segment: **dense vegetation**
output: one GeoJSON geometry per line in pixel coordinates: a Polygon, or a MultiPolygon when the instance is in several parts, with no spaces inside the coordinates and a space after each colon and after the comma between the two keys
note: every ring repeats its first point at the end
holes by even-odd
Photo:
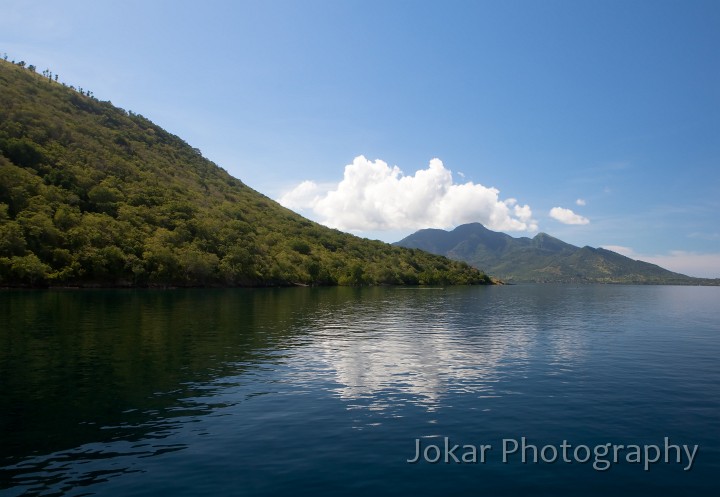
{"type": "Polygon", "coordinates": [[[672,272],[650,263],[634,260],[617,253],[600,248],[574,246],[544,233],[539,233],[533,239],[525,237],[517,238],[489,230],[479,223],[461,225],[451,232],[435,229],[421,230],[396,243],[400,246],[417,248],[466,262],[508,282],[606,283],[719,285],[720,280],[695,278],[672,272]]]}
{"type": "Polygon", "coordinates": [[[34,68],[0,61],[0,285],[163,286],[198,286],[211,285],[256,286],[301,284],[316,285],[407,284],[467,284],[488,283],[490,278],[470,266],[417,250],[410,250],[360,238],[323,227],[300,216],[250,188],[201,156],[200,152],[138,114],[130,113],[94,98],[92,94],[59,84],[49,71],[37,75],[34,68]]]}

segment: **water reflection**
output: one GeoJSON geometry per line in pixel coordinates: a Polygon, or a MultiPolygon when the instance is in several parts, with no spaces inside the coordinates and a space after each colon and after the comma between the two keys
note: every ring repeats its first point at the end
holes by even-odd
{"type": "MultiPolygon", "coordinates": [[[[212,416],[238,416],[235,407],[263,396],[310,394],[339,399],[347,409],[376,413],[365,422],[372,425],[384,417],[402,417],[407,409],[439,410],[452,395],[480,399],[512,394],[501,382],[506,375],[525,375],[539,356],[549,366],[548,375],[570,371],[586,350],[580,301],[514,288],[454,288],[431,290],[329,288],[325,289],[0,292],[0,313],[7,324],[0,332],[0,434],[0,473],[2,486],[32,495],[60,494],[144,469],[143,459],[184,450],[213,429],[212,416]]],[[[237,419],[235,429],[248,429],[246,419],[237,419]]]]}
{"type": "Polygon", "coordinates": [[[313,306],[311,293],[274,290],[190,291],[115,291],[0,292],[0,314],[4,323],[0,333],[0,488],[21,485],[24,491],[45,495],[49,487],[60,490],[105,480],[111,475],[132,471],[132,464],[124,462],[184,448],[184,443],[166,443],[194,421],[235,403],[237,399],[216,395],[226,387],[221,378],[242,376],[244,372],[281,361],[287,349],[296,346],[294,321],[301,319],[305,308],[313,306]],[[112,461],[112,468],[97,462],[102,460],[112,461]]]}
{"type": "Polygon", "coordinates": [[[549,375],[569,370],[584,354],[583,322],[572,301],[537,302],[538,292],[529,292],[525,301],[507,303],[507,296],[498,288],[460,289],[448,288],[433,293],[400,289],[385,290],[383,297],[360,304],[354,300],[330,311],[319,312],[309,326],[314,341],[302,354],[321,358],[327,371],[332,372],[338,385],[332,390],[352,408],[364,407],[370,410],[397,413],[399,408],[411,403],[432,411],[441,405],[443,396],[465,394],[480,398],[498,396],[497,385],[507,367],[516,374],[526,368],[534,356],[540,355],[554,365],[549,375]],[[503,310],[508,305],[521,305],[527,312],[518,312],[518,308],[503,310]]]}

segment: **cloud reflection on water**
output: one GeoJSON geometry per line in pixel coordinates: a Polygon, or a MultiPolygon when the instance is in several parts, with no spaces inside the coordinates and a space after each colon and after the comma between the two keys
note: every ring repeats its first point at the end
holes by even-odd
{"type": "Polygon", "coordinates": [[[331,373],[338,385],[331,390],[348,403],[348,409],[363,407],[372,410],[391,412],[399,406],[414,404],[430,411],[437,409],[443,396],[458,393],[483,398],[498,396],[497,385],[508,371],[515,375],[527,369],[529,364],[540,357],[555,369],[549,374],[564,372],[583,356],[583,336],[572,325],[573,318],[566,313],[556,316],[557,326],[546,326],[553,317],[532,312],[535,307],[526,305],[530,312],[520,313],[487,312],[494,300],[492,290],[478,293],[474,305],[468,306],[467,297],[458,300],[456,291],[449,290],[432,293],[395,291],[388,299],[373,302],[365,306],[350,302],[331,316],[323,312],[312,324],[313,341],[305,352],[321,361],[326,374],[331,373]]]}

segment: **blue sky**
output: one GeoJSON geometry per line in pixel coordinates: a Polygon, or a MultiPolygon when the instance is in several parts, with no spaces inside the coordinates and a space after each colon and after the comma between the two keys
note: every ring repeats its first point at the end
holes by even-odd
{"type": "Polygon", "coordinates": [[[508,1],[498,2],[338,1],[62,1],[0,1],[0,52],[59,74],[62,81],[92,90],[97,97],[146,116],[199,149],[203,154],[252,187],[314,219],[372,238],[395,241],[421,227],[445,227],[475,220],[518,237],[543,231],[577,245],[605,246],[691,275],[720,276],[720,1],[508,1]]]}

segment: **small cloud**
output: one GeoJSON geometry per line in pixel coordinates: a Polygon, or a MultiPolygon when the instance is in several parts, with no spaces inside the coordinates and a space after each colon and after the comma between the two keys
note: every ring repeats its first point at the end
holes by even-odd
{"type": "Polygon", "coordinates": [[[578,198],[575,203],[579,206],[585,206],[586,204],[586,200],[582,199],[583,198],[578,198]]]}
{"type": "Polygon", "coordinates": [[[589,224],[589,219],[574,213],[572,210],[560,207],[555,207],[550,210],[549,215],[554,219],[564,224],[577,225],[582,225],[589,224]]]}
{"type": "Polygon", "coordinates": [[[632,248],[623,246],[615,245],[604,245],[600,247],[634,259],[637,255],[632,248]]]}
{"type": "Polygon", "coordinates": [[[465,178],[465,174],[462,172],[458,171],[457,173],[460,177],[465,178]]]}
{"type": "Polygon", "coordinates": [[[417,229],[430,227],[447,228],[470,222],[479,222],[491,229],[506,231],[534,231],[538,229],[529,205],[519,205],[515,199],[500,200],[498,189],[471,182],[454,183],[451,171],[438,159],[431,160],[427,168],[416,171],[414,175],[406,175],[396,166],[391,167],[381,160],[371,161],[360,155],[345,167],[343,179],[337,184],[320,186],[312,181],[304,181],[278,199],[282,205],[297,210],[306,210],[322,223],[330,227],[348,231],[380,231],[417,229]]]}

